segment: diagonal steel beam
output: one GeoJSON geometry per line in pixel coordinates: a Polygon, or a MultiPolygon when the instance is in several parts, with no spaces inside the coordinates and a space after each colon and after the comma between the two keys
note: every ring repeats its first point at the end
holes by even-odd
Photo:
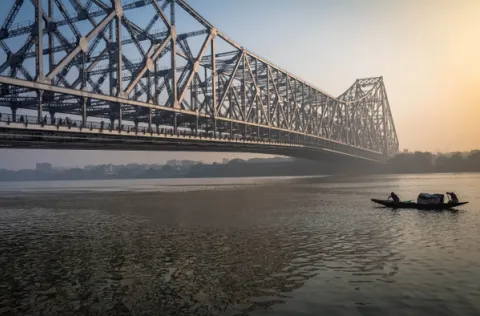
{"type": "Polygon", "coordinates": [[[180,103],[182,102],[185,96],[185,94],[191,82],[194,77],[195,73],[197,73],[201,60],[208,46],[208,45],[212,39],[212,34],[210,34],[205,40],[199,53],[193,65],[192,71],[191,72],[181,92],[180,93],[178,101],[180,103]]]}
{"type": "Polygon", "coordinates": [[[19,11],[23,4],[24,0],[15,0],[15,1],[8,14],[7,17],[4,22],[1,29],[4,30],[8,30],[12,24],[19,11]]]}
{"type": "Polygon", "coordinates": [[[97,6],[107,12],[109,12],[111,9],[111,7],[107,6],[105,3],[100,0],[92,0],[97,6]]]}
{"type": "MultiPolygon", "coordinates": [[[[244,57],[245,52],[243,50],[240,56],[239,56],[237,61],[235,65],[232,73],[227,84],[226,88],[224,89],[224,93],[219,103],[218,102],[219,107],[223,104],[230,88],[232,84],[238,69],[244,57]]],[[[218,108],[216,114],[218,115],[218,108]]]]}
{"type": "Polygon", "coordinates": [[[132,40],[134,45],[135,45],[138,50],[143,58],[146,56],[145,52],[143,48],[139,42],[136,37],[135,30],[132,28],[130,23],[126,23],[126,21],[125,16],[122,16],[122,24],[124,25],[132,40]]]}
{"type": "Polygon", "coordinates": [[[64,18],[67,22],[67,24],[76,38],[80,38],[82,36],[81,35],[71,18],[68,12],[63,4],[60,0],[54,0],[54,1],[58,8],[60,12],[64,18]]]}
{"type": "Polygon", "coordinates": [[[260,102],[260,106],[262,114],[265,115],[263,102],[260,97],[260,89],[255,80],[255,77],[252,71],[250,64],[250,63],[247,59],[247,67],[252,80],[254,86],[256,91],[255,96],[254,98],[258,100],[260,102]]]}
{"type": "MultiPolygon", "coordinates": [[[[153,0],[152,3],[158,15],[169,29],[171,29],[172,25],[171,25],[170,21],[164,12],[162,8],[162,6],[161,8],[156,0],[153,0]]],[[[165,4],[168,4],[168,1],[165,1],[165,4]]]]}
{"type": "MultiPolygon", "coordinates": [[[[124,91],[128,96],[135,86],[147,71],[148,70],[153,70],[153,64],[156,60],[157,58],[169,43],[171,39],[171,36],[168,36],[163,42],[163,43],[156,48],[155,51],[152,56],[145,59],[145,64],[142,69],[139,70],[137,75],[135,79],[134,79],[124,91]]],[[[153,47],[152,45],[151,50],[153,47]]],[[[147,55],[148,56],[148,52],[147,55]]]]}
{"type": "Polygon", "coordinates": [[[81,51],[86,51],[88,48],[88,42],[95,36],[116,16],[116,12],[112,11],[109,15],[102,20],[92,31],[90,31],[86,37],[82,37],[76,47],[68,54],[61,61],[46,77],[48,80],[52,80],[75,56],[81,51]]]}

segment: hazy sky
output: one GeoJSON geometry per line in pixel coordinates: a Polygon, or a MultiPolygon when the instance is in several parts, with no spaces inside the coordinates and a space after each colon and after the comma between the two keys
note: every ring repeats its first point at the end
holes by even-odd
{"type": "MultiPolygon", "coordinates": [[[[240,44],[332,94],[337,95],[344,91],[357,78],[383,75],[397,130],[401,149],[439,151],[471,150],[480,147],[480,1],[476,0],[397,0],[329,0],[247,0],[237,1],[215,0],[188,0],[190,4],[209,21],[240,44]]],[[[0,167],[31,167],[36,161],[52,161],[56,164],[67,165],[82,165],[90,163],[119,162],[160,162],[173,158],[196,158],[211,161],[227,155],[221,154],[84,152],[47,151],[0,151],[0,167]]]]}
{"type": "Polygon", "coordinates": [[[443,1],[439,0],[362,0],[334,0],[327,1],[317,0],[207,1],[191,0],[190,3],[217,26],[246,47],[269,59],[328,92],[338,96],[358,77],[383,76],[402,148],[414,150],[445,151],[468,150],[480,147],[480,0],[443,1]]]}

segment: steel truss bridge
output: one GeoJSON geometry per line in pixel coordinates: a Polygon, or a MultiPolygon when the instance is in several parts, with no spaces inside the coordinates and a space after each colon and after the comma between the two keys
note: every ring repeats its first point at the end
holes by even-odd
{"type": "Polygon", "coordinates": [[[382,77],[359,79],[340,96],[334,97],[239,45],[208,22],[183,0],[1,0],[4,10],[0,16],[0,147],[147,150],[243,151],[276,154],[317,159],[352,157],[372,161],[383,161],[398,152],[398,141],[386,91],[382,77]]]}

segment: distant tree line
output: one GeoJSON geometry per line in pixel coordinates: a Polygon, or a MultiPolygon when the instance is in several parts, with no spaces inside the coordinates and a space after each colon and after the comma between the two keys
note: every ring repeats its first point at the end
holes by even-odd
{"type": "Polygon", "coordinates": [[[12,170],[0,169],[0,181],[70,180],[123,179],[182,178],[231,177],[284,176],[306,176],[344,174],[406,173],[462,172],[480,172],[480,151],[473,151],[467,154],[457,153],[446,155],[436,155],[426,152],[403,153],[391,158],[385,165],[373,164],[352,163],[347,161],[314,161],[299,159],[253,159],[247,160],[235,159],[223,164],[216,163],[206,164],[199,162],[186,165],[122,165],[118,166],[106,165],[91,166],[83,168],[74,168],[63,170],[54,169],[44,170],[12,170]]]}
{"type": "Polygon", "coordinates": [[[421,173],[444,172],[480,172],[480,150],[476,150],[465,154],[458,152],[450,154],[443,154],[435,155],[429,152],[423,152],[403,153],[396,156],[389,160],[384,169],[384,172],[395,173],[421,173]]]}
{"type": "Polygon", "coordinates": [[[130,166],[118,165],[114,166],[110,165],[105,165],[91,166],[88,168],[74,168],[62,170],[55,169],[45,170],[20,170],[16,171],[3,169],[0,169],[0,181],[32,181],[55,180],[87,180],[110,179],[150,179],[173,178],[195,178],[218,177],[244,177],[267,176],[300,176],[317,175],[335,173],[342,171],[342,166],[324,162],[311,161],[305,160],[286,160],[286,161],[271,159],[253,159],[249,160],[235,159],[226,163],[222,163],[205,164],[200,162],[189,165],[154,165],[130,166]]]}

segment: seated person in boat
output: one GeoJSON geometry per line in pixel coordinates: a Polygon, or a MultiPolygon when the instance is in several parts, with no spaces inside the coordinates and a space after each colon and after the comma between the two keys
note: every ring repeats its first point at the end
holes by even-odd
{"type": "Polygon", "coordinates": [[[450,202],[458,203],[459,202],[458,198],[454,192],[447,192],[446,194],[450,196],[450,202]]]}
{"type": "Polygon", "coordinates": [[[387,198],[390,199],[390,198],[395,202],[399,202],[400,200],[398,196],[393,192],[391,192],[390,196],[387,198]]]}

